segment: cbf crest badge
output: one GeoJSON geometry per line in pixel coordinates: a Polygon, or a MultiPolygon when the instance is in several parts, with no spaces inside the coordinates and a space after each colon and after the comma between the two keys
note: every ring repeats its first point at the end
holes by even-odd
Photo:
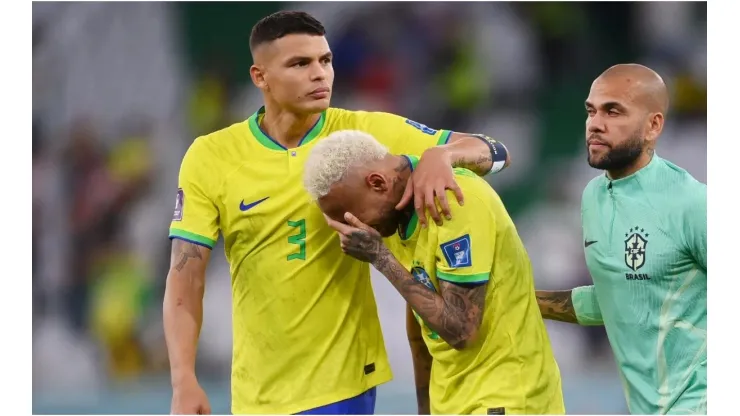
{"type": "Polygon", "coordinates": [[[421,283],[425,286],[431,290],[436,292],[436,289],[431,280],[428,274],[423,267],[416,266],[411,269],[411,273],[417,281],[421,283]]]}
{"type": "Polygon", "coordinates": [[[645,233],[645,230],[639,227],[635,227],[628,230],[630,231],[624,235],[627,237],[625,241],[625,263],[631,270],[636,271],[645,265],[646,255],[647,238],[650,234],[645,233]]]}
{"type": "MultiPolygon", "coordinates": [[[[421,283],[426,287],[435,292],[437,292],[435,287],[430,277],[424,268],[420,266],[418,262],[414,262],[415,266],[411,268],[410,272],[413,276],[415,280],[421,283]]],[[[433,340],[439,340],[439,335],[434,331],[429,328],[415,310],[412,311],[414,315],[420,325],[426,325],[427,336],[433,340]]]]}

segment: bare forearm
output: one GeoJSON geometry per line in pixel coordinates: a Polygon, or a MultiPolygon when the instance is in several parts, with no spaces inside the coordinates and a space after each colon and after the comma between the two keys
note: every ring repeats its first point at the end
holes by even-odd
{"type": "Polygon", "coordinates": [[[427,347],[423,340],[410,341],[410,345],[412,353],[413,366],[414,370],[416,391],[418,409],[418,413],[427,415],[430,414],[430,408],[429,387],[431,375],[432,359],[427,347]]]}
{"type": "Polygon", "coordinates": [[[470,170],[481,176],[485,175],[491,172],[495,161],[505,161],[504,165],[499,170],[506,168],[510,163],[510,157],[504,146],[500,143],[483,135],[474,135],[459,133],[452,133],[449,143],[442,146],[449,155],[452,162],[452,166],[465,168],[470,170]]]}
{"type": "Polygon", "coordinates": [[[407,333],[411,351],[415,380],[418,409],[418,414],[430,414],[429,384],[431,377],[432,357],[425,343],[421,334],[421,329],[410,307],[407,305],[407,333]]]}
{"type": "Polygon", "coordinates": [[[186,242],[174,242],[173,247],[173,253],[172,264],[167,279],[163,305],[164,332],[168,350],[173,386],[188,381],[195,377],[195,365],[198,339],[202,323],[203,309],[203,299],[205,284],[205,263],[208,258],[209,250],[186,242]]]}
{"type": "Polygon", "coordinates": [[[384,275],[399,292],[411,307],[423,319],[425,323],[452,347],[458,349],[464,348],[466,342],[475,335],[480,322],[478,314],[469,314],[465,302],[456,296],[449,302],[440,295],[415,279],[384,246],[377,258],[373,263],[376,269],[384,275]]]}
{"type": "Polygon", "coordinates": [[[195,376],[195,363],[198,339],[202,323],[202,302],[203,292],[202,288],[193,287],[178,275],[169,274],[165,292],[163,309],[164,329],[170,362],[172,383],[177,384],[184,379],[195,376]]]}
{"type": "Polygon", "coordinates": [[[554,320],[571,323],[578,323],[576,316],[576,312],[572,300],[572,290],[565,291],[536,291],[536,295],[541,314],[544,319],[554,320]]]}

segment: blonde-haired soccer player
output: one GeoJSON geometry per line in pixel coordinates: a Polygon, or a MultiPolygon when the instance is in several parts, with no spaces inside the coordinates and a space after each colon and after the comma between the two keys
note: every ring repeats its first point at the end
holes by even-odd
{"type": "Polygon", "coordinates": [[[304,168],[304,186],[325,214],[329,223],[340,235],[341,246],[345,253],[373,265],[392,283],[408,303],[407,324],[414,362],[420,413],[448,414],[561,414],[565,412],[559,370],[552,352],[547,332],[537,304],[530,261],[513,223],[497,194],[483,179],[465,169],[455,169],[456,180],[466,197],[464,206],[452,205],[453,219],[441,225],[431,223],[425,228],[419,227],[414,209],[398,211],[394,208],[403,195],[405,186],[418,161],[412,155],[395,155],[370,135],[359,131],[335,132],[313,148],[304,168]]]}

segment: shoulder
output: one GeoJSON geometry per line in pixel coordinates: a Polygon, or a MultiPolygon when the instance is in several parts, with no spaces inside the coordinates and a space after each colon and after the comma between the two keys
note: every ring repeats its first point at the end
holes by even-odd
{"type": "Polygon", "coordinates": [[[327,119],[330,123],[339,127],[339,129],[358,129],[370,126],[378,122],[386,122],[396,120],[404,121],[401,117],[391,113],[374,111],[350,110],[332,107],[327,110],[327,119]]]}
{"type": "Polygon", "coordinates": [[[455,168],[455,180],[463,194],[465,203],[461,207],[457,202],[454,192],[450,190],[447,191],[447,196],[453,216],[464,217],[467,221],[478,222],[484,220],[486,216],[490,216],[497,211],[497,207],[503,207],[503,203],[498,195],[491,185],[482,178],[467,169],[455,168]]]}
{"type": "Polygon", "coordinates": [[[683,214],[685,219],[691,220],[694,219],[699,219],[702,215],[706,220],[707,210],[707,185],[695,180],[686,181],[683,187],[683,192],[685,196],[682,198],[673,198],[678,201],[680,210],[683,214]]]}
{"type": "Polygon", "coordinates": [[[601,174],[591,179],[587,184],[584,189],[582,193],[581,204],[581,211],[582,211],[591,204],[597,202],[597,196],[600,192],[605,191],[608,183],[604,173],[601,174]]]}
{"type": "Polygon", "coordinates": [[[693,211],[698,207],[702,206],[706,209],[707,188],[705,184],[699,181],[691,175],[688,171],[665,159],[659,159],[660,164],[656,170],[652,178],[655,191],[661,197],[663,204],[672,211],[693,211]]]}
{"type": "Polygon", "coordinates": [[[584,189],[582,193],[582,199],[585,200],[594,196],[598,193],[601,188],[606,186],[607,180],[604,173],[603,173],[591,179],[587,184],[584,189]]]}
{"type": "Polygon", "coordinates": [[[187,153],[192,153],[206,162],[215,161],[227,161],[236,157],[244,143],[246,143],[248,138],[253,136],[249,128],[248,121],[245,120],[208,134],[197,137],[190,146],[187,153]]]}
{"type": "Polygon", "coordinates": [[[239,141],[244,142],[245,136],[249,130],[246,122],[241,122],[208,134],[196,137],[189,146],[182,160],[181,171],[186,172],[207,172],[208,174],[198,175],[198,180],[211,182],[230,166],[239,153],[239,141]]]}

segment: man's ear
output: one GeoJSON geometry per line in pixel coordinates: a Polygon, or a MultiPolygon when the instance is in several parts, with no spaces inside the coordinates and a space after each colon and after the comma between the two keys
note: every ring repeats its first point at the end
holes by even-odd
{"type": "Polygon", "coordinates": [[[365,177],[366,183],[371,190],[378,192],[386,192],[389,188],[389,183],[387,178],[383,175],[379,173],[371,173],[365,177]]]}

